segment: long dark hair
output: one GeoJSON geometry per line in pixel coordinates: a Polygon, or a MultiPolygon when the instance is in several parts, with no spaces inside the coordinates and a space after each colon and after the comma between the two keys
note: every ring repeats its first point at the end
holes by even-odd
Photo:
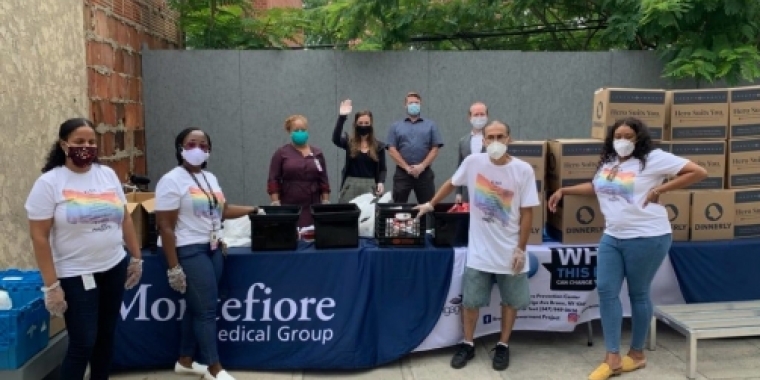
{"type": "Polygon", "coordinates": [[[633,130],[636,134],[635,148],[631,156],[640,160],[641,166],[641,170],[645,170],[647,155],[654,149],[654,145],[647,127],[642,121],[636,118],[629,117],[624,119],[619,120],[609,129],[605,139],[598,167],[600,167],[606,163],[612,162],[618,155],[615,150],[613,145],[614,139],[614,134],[617,129],[622,126],[627,126],[633,130]]]}
{"type": "Polygon", "coordinates": [[[371,124],[370,132],[367,136],[368,151],[367,153],[372,160],[377,162],[379,160],[377,152],[379,145],[374,132],[374,119],[371,111],[367,110],[363,110],[356,113],[354,118],[353,129],[349,139],[349,154],[351,158],[355,158],[358,154],[361,148],[361,138],[356,134],[357,122],[361,116],[369,116],[371,124]]]}
{"type": "MultiPolygon", "coordinates": [[[[175,155],[178,165],[179,166],[183,166],[184,160],[181,154],[183,147],[183,143],[186,137],[191,133],[195,131],[199,131],[203,132],[207,140],[209,153],[212,149],[212,144],[210,136],[206,132],[199,128],[194,127],[190,127],[183,130],[176,136],[175,141],[175,155]]],[[[205,161],[201,166],[202,170],[206,168],[207,164],[205,161]]]]}
{"type": "MultiPolygon", "coordinates": [[[[86,126],[95,129],[94,124],[90,120],[83,118],[73,118],[65,121],[59,126],[58,139],[52,146],[47,156],[45,164],[42,169],[42,172],[45,173],[57,167],[64,166],[67,158],[66,153],[61,146],[60,142],[67,140],[72,132],[81,127],[86,126]]],[[[94,162],[99,163],[97,156],[94,162]]]]}

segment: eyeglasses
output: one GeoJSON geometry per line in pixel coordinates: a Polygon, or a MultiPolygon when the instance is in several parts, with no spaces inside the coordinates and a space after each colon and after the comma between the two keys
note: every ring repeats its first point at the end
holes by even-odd
{"type": "Polygon", "coordinates": [[[204,143],[197,143],[193,141],[189,141],[191,142],[187,142],[184,146],[184,148],[189,149],[199,148],[204,151],[207,151],[209,147],[208,144],[204,143]]]}
{"type": "Polygon", "coordinates": [[[608,181],[612,181],[617,176],[619,169],[620,164],[616,164],[618,165],[613,166],[607,175],[606,178],[608,181]]]}

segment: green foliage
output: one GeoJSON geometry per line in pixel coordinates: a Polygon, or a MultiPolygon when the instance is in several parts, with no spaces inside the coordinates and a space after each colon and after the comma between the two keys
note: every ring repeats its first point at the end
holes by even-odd
{"type": "Polygon", "coordinates": [[[246,0],[170,0],[180,12],[182,27],[187,36],[187,46],[195,48],[239,49],[281,48],[301,36],[306,47],[360,50],[509,50],[535,51],[656,50],[665,62],[663,75],[672,79],[693,78],[699,81],[713,81],[723,79],[732,84],[742,80],[752,81],[760,76],[760,0],[435,0],[304,0],[304,9],[278,9],[254,15],[246,0]]]}

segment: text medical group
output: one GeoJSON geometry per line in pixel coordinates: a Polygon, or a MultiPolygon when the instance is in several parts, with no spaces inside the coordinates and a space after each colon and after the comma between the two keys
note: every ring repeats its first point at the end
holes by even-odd
{"type": "MultiPolygon", "coordinates": [[[[228,322],[289,322],[293,321],[308,322],[315,319],[322,322],[328,322],[336,316],[333,310],[336,306],[335,299],[328,297],[319,299],[307,297],[297,300],[290,298],[278,298],[274,303],[271,297],[257,299],[258,294],[271,295],[272,289],[263,283],[254,283],[248,289],[246,298],[242,300],[230,297],[222,302],[220,318],[228,322]]],[[[286,325],[280,326],[273,335],[271,325],[267,324],[252,330],[241,324],[231,329],[219,329],[218,336],[219,341],[244,342],[259,342],[270,341],[273,336],[283,342],[299,342],[312,341],[324,344],[334,337],[333,329],[294,329],[286,325]]],[[[133,320],[144,322],[154,321],[163,322],[172,320],[180,321],[186,311],[186,304],[184,299],[159,298],[149,303],[148,291],[152,284],[141,284],[131,300],[125,299],[121,309],[121,318],[126,321],[135,308],[137,315],[133,320]]]]}

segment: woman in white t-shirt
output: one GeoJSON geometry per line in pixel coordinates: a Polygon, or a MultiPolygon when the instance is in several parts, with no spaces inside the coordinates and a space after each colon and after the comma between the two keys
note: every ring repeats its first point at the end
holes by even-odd
{"type": "Polygon", "coordinates": [[[221,366],[217,350],[216,314],[219,282],[222,274],[223,264],[221,234],[222,220],[243,217],[259,209],[254,206],[238,206],[227,204],[224,195],[216,177],[205,169],[212,148],[211,139],[204,131],[196,128],[188,128],[179,133],[175,141],[176,158],[178,166],[166,173],[159,181],[156,188],[156,216],[160,237],[158,243],[165,255],[169,269],[167,273],[171,288],[185,295],[188,310],[183,316],[179,359],[175,365],[175,373],[202,376],[208,380],[235,380],[221,366]],[[197,347],[208,362],[205,366],[195,362],[192,357],[197,347]]]}
{"type": "Polygon", "coordinates": [[[549,211],[554,212],[563,195],[596,195],[606,222],[606,227],[598,248],[597,265],[597,286],[601,318],[607,354],[603,363],[589,375],[589,380],[604,380],[612,376],[642,368],[646,365],[643,348],[652,315],[652,304],[649,292],[652,280],[671,247],[671,226],[666,209],[658,203],[659,194],[682,189],[707,177],[706,170],[693,162],[655,148],[647,128],[639,119],[629,118],[617,122],[609,131],[605,140],[598,170],[592,181],[558,190],[548,200],[549,211]],[[625,357],[620,356],[622,308],[619,296],[624,278],[627,282],[632,312],[632,336],[630,349],[625,357]]]}
{"type": "Polygon", "coordinates": [[[25,205],[28,216],[34,252],[44,283],[45,305],[52,315],[63,316],[68,330],[68,348],[60,370],[62,379],[83,379],[89,362],[91,380],[108,379],[113,351],[114,334],[125,287],[129,290],[138,283],[142,272],[141,251],[130,215],[126,210],[126,200],[121,183],[112,169],[97,163],[97,136],[91,121],[84,119],[69,119],[59,127],[58,137],[49,154],[41,175],[34,184],[25,205]],[[126,258],[123,241],[131,254],[131,259],[126,258]]]}

